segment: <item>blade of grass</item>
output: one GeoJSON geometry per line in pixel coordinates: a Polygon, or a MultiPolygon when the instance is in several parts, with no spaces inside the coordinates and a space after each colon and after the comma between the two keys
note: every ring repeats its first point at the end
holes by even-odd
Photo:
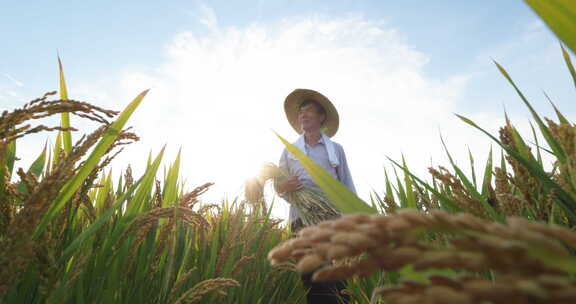
{"type": "Polygon", "coordinates": [[[564,150],[561,146],[552,135],[548,127],[544,124],[542,120],[527,100],[523,94],[518,88],[504,68],[499,64],[495,60],[494,62],[499,70],[513,87],[524,103],[529,109],[533,117],[536,121],[545,139],[553,151],[558,160],[562,163],[566,163],[566,155],[564,150]]]}
{"type": "Polygon", "coordinates": [[[534,139],[536,147],[537,155],[537,160],[540,166],[543,167],[541,152],[541,149],[539,145],[537,135],[536,133],[533,125],[532,122],[529,122],[534,139]]]}
{"type": "Polygon", "coordinates": [[[408,170],[404,156],[402,154],[402,158],[404,175],[405,190],[407,201],[406,207],[409,208],[413,209],[417,209],[417,207],[415,195],[414,191],[412,187],[412,181],[409,174],[408,175],[408,170]]]}
{"type": "MultiPolygon", "coordinates": [[[[42,152],[36,159],[29,168],[27,172],[33,174],[37,177],[39,177],[42,173],[45,165],[46,157],[46,153],[47,147],[45,146],[42,152]]],[[[22,181],[18,184],[17,188],[18,192],[23,193],[28,193],[30,189],[27,189],[26,184],[22,181]]]]}
{"type": "Polygon", "coordinates": [[[97,166],[100,159],[105,153],[115,140],[130,117],[148,92],[148,89],[140,94],[135,98],[109,127],[76,175],[68,182],[64,186],[49,209],[44,215],[40,223],[37,227],[33,237],[36,238],[41,234],[48,223],[54,216],[74,194],[78,188],[83,182],[90,172],[97,166]]]}
{"type": "Polygon", "coordinates": [[[503,223],[505,221],[504,217],[495,210],[487,201],[486,197],[481,195],[476,189],[476,188],[469,180],[461,170],[455,163],[449,152],[445,143],[442,136],[440,137],[442,144],[450,162],[458,177],[462,182],[470,195],[481,203],[483,207],[493,220],[503,223]]]}
{"type": "Polygon", "coordinates": [[[164,190],[165,190],[163,198],[162,207],[165,207],[176,201],[178,196],[178,178],[179,174],[180,162],[181,151],[179,151],[176,159],[173,165],[169,168],[167,176],[165,182],[164,190]]]}
{"type": "Polygon", "coordinates": [[[576,224],[576,214],[574,210],[576,210],[576,203],[569,193],[565,191],[556,183],[551,179],[548,175],[538,164],[534,164],[535,161],[531,161],[523,157],[518,153],[500,142],[500,141],[466,117],[457,114],[455,115],[468,124],[479,130],[501,146],[506,152],[520,163],[536,178],[541,182],[547,191],[553,188],[556,194],[557,194],[556,201],[562,208],[566,214],[571,225],[576,224]]]}
{"type": "MultiPolygon", "coordinates": [[[[142,185],[135,194],[127,208],[125,216],[128,218],[134,217],[137,213],[143,209],[145,202],[149,197],[152,190],[155,180],[153,177],[144,180],[142,185]]],[[[147,168],[147,170],[154,167],[154,176],[156,176],[157,171],[159,167],[155,167],[155,162],[150,162],[147,168]]],[[[159,155],[163,155],[165,150],[166,146],[164,146],[161,151],[159,155]]],[[[151,159],[151,151],[148,158],[151,159]]]]}
{"type": "MultiPolygon", "coordinates": [[[[438,191],[432,187],[427,183],[420,179],[410,172],[408,170],[408,173],[412,179],[420,184],[430,191],[430,192],[436,196],[443,205],[443,209],[444,209],[450,212],[458,212],[462,209],[458,207],[456,203],[451,200],[439,191],[438,191]]],[[[393,160],[389,157],[387,157],[393,164],[399,168],[402,168],[402,166],[393,160]]]]}
{"type": "Polygon", "coordinates": [[[576,53],[576,3],[572,0],[557,0],[553,1],[531,0],[524,0],[547,25],[572,51],[576,53]]]}
{"type": "Polygon", "coordinates": [[[63,263],[71,257],[74,253],[80,247],[83,242],[96,233],[110,218],[123,204],[126,200],[134,191],[140,184],[141,181],[145,179],[147,175],[145,175],[134,183],[122,196],[117,199],[114,203],[111,208],[109,208],[100,216],[98,218],[70,243],[63,252],[61,257],[61,261],[63,263]]]}
{"type": "Polygon", "coordinates": [[[382,213],[384,213],[386,204],[385,203],[382,197],[380,197],[375,189],[372,188],[369,194],[370,196],[370,200],[372,208],[379,210],[382,213]]]}
{"type": "MultiPolygon", "coordinates": [[[[16,146],[15,139],[6,145],[0,145],[0,177],[8,176],[8,180],[10,180],[15,160],[15,156],[16,146]]],[[[0,184],[0,202],[4,203],[8,201],[4,199],[6,194],[5,184],[3,180],[0,184]]]]}
{"type": "MultiPolygon", "coordinates": [[[[68,95],[67,88],[64,76],[64,73],[60,57],[58,56],[59,79],[60,93],[60,99],[64,100],[68,100],[68,95]]],[[[71,132],[67,130],[66,131],[62,131],[64,151],[67,156],[72,148],[71,132]]],[[[61,115],[61,128],[70,128],[70,117],[68,112],[62,112],[61,115]]]]}
{"type": "Polygon", "coordinates": [[[492,181],[492,176],[493,158],[492,147],[490,147],[490,149],[486,164],[484,170],[484,175],[482,181],[481,195],[486,198],[488,194],[488,188],[492,181]]]}
{"type": "Polygon", "coordinates": [[[396,183],[397,187],[395,187],[396,192],[399,199],[400,206],[398,207],[403,208],[407,208],[408,204],[407,203],[408,199],[402,183],[398,174],[396,170],[396,168],[394,168],[394,172],[396,179],[396,183]]]}
{"type": "Polygon", "coordinates": [[[565,123],[569,124],[569,122],[565,117],[558,109],[546,92],[543,92],[543,93],[554,109],[556,114],[558,118],[561,123],[565,123]]]}
{"type": "Polygon", "coordinates": [[[477,184],[476,176],[474,164],[474,159],[471,152],[469,146],[468,149],[468,153],[470,164],[472,179],[474,187],[476,188],[478,187],[477,184]]]}
{"type": "Polygon", "coordinates": [[[103,174],[100,178],[99,184],[104,186],[98,188],[97,191],[96,197],[94,201],[94,205],[97,210],[102,210],[106,207],[104,205],[106,200],[108,197],[110,189],[110,176],[105,175],[107,174],[103,174]]]}
{"type": "Polygon", "coordinates": [[[12,175],[14,166],[16,159],[16,140],[12,140],[8,145],[7,147],[6,162],[6,167],[8,171],[8,177],[10,178],[12,175]]]}
{"type": "Polygon", "coordinates": [[[561,43],[561,48],[564,60],[571,75],[575,86],[576,88],[576,71],[571,61],[570,55],[568,53],[565,49],[561,43]]]}
{"type": "Polygon", "coordinates": [[[53,153],[52,164],[53,168],[57,165],[60,159],[60,153],[62,150],[62,131],[59,131],[57,136],[55,144],[53,148],[53,153]]]}
{"type": "Polygon", "coordinates": [[[504,155],[504,149],[501,149],[500,166],[500,167],[506,175],[507,174],[507,170],[506,159],[504,155]]]}

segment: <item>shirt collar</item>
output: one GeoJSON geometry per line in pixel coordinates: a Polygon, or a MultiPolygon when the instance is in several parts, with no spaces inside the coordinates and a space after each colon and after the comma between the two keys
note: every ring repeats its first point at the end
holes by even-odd
{"type": "MultiPolygon", "coordinates": [[[[325,145],[324,138],[323,136],[320,136],[319,141],[318,139],[317,144],[320,144],[325,145]]],[[[306,146],[310,146],[306,143],[305,144],[306,146]]],[[[303,134],[302,136],[304,136],[303,134]]]]}

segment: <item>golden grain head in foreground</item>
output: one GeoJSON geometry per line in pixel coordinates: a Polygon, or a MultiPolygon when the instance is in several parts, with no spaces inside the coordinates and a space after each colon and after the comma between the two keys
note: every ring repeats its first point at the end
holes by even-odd
{"type": "MultiPolygon", "coordinates": [[[[379,215],[353,214],[336,220],[328,221],[301,230],[296,238],[286,241],[272,250],[268,257],[272,264],[281,264],[293,259],[297,260],[296,269],[304,273],[313,273],[313,279],[317,281],[347,279],[357,276],[365,277],[379,270],[397,271],[409,266],[418,271],[441,269],[452,269],[465,276],[454,283],[439,279],[432,280],[427,284],[415,284],[406,283],[402,286],[381,288],[378,293],[393,303],[419,303],[433,299],[460,299],[458,303],[480,303],[484,301],[503,303],[512,298],[521,301],[537,298],[542,300],[555,302],[568,299],[576,301],[576,284],[569,276],[576,273],[576,260],[567,248],[576,248],[576,233],[558,226],[547,225],[518,218],[508,218],[506,225],[482,220],[468,214],[451,214],[438,210],[427,213],[411,210],[403,210],[397,213],[385,216],[379,215]],[[428,241],[421,235],[424,230],[449,235],[445,243],[428,241]],[[493,282],[474,274],[486,271],[494,273],[493,282]]],[[[445,301],[433,303],[451,303],[445,301]]]]}

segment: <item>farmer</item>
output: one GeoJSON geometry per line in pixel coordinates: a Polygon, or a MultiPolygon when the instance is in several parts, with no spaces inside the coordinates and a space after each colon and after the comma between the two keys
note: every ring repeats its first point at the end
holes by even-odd
{"type": "MultiPolygon", "coordinates": [[[[293,144],[332,176],[352,191],[356,192],[342,146],[330,139],[338,131],[339,117],[335,107],[326,97],[316,91],[305,89],[296,89],[286,97],[284,107],[287,118],[294,130],[301,135],[293,144]]],[[[298,189],[303,186],[314,189],[321,190],[294,156],[284,149],[278,166],[291,176],[278,182],[276,186],[276,191],[282,198],[284,194],[298,189]]],[[[307,298],[307,303],[349,303],[348,296],[340,294],[341,290],[345,288],[345,281],[311,282],[311,274],[303,274],[302,279],[305,287],[310,288],[307,298]],[[337,294],[344,300],[344,302],[339,302],[337,294]]],[[[295,206],[291,205],[289,213],[289,222],[293,232],[300,230],[303,226],[299,213],[295,206]]]]}

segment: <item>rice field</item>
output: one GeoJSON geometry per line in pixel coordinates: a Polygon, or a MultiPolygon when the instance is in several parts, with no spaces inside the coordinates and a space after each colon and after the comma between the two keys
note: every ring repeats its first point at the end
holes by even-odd
{"type": "MultiPolygon", "coordinates": [[[[165,175],[158,172],[165,159],[163,149],[148,158],[144,175],[133,176],[129,165],[115,181],[108,165],[122,149],[140,138],[126,125],[148,92],[141,92],[121,113],[68,97],[63,69],[60,63],[60,89],[0,115],[0,266],[0,303],[306,303],[299,273],[312,273],[315,280],[346,279],[353,303],[572,303],[576,301],[576,232],[576,127],[558,108],[554,119],[539,117],[504,67],[496,62],[496,69],[518,94],[520,101],[531,111],[534,124],[531,136],[522,135],[507,118],[498,135],[487,134],[480,123],[458,115],[464,124],[486,134],[501,149],[490,153],[483,172],[476,174],[470,153],[471,173],[467,175],[446,150],[451,167],[429,168],[431,182],[412,174],[405,161],[391,160],[397,170],[387,176],[384,190],[372,193],[370,202],[362,201],[281,137],[288,150],[296,156],[326,194],[321,200],[345,216],[318,220],[311,217],[310,225],[295,235],[271,215],[271,207],[261,198],[261,182],[245,197],[204,204],[198,198],[212,187],[209,183],[187,190],[180,179],[180,154],[167,167],[165,175]],[[15,167],[18,139],[40,131],[56,138],[54,146],[43,148],[27,170],[15,167]],[[99,123],[99,127],[72,143],[70,115],[99,123]],[[43,125],[44,118],[56,115],[62,119],[59,126],[43,125]],[[543,162],[543,153],[553,156],[552,170],[543,162]],[[502,153],[501,163],[493,163],[493,153],[502,153]],[[539,143],[537,132],[546,140],[539,143]]],[[[576,51],[575,5],[553,6],[550,1],[527,1],[564,43],[560,50],[575,85],[576,75],[569,50],[576,51]]],[[[313,205],[306,193],[301,199],[313,205]]]]}

